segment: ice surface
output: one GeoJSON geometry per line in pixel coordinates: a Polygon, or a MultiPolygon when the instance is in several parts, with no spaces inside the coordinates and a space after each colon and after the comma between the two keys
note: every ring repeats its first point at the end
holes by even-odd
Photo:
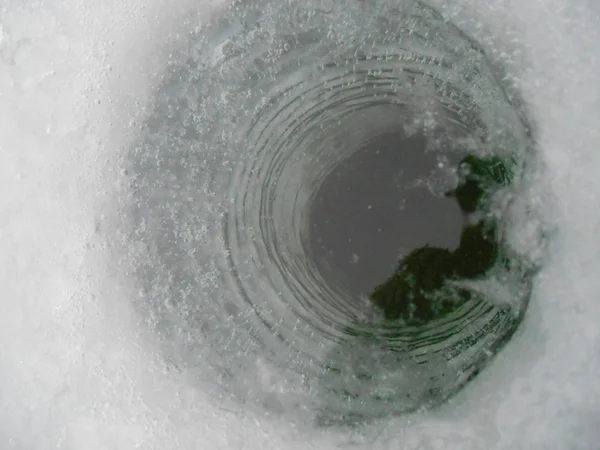
{"type": "MultiPolygon", "coordinates": [[[[162,69],[169,64],[171,49],[213,9],[217,3],[115,0],[96,1],[74,0],[37,2],[5,0],[0,6],[0,274],[2,284],[0,326],[0,448],[39,449],[181,449],[300,448],[439,449],[597,448],[600,420],[599,314],[600,224],[599,192],[600,143],[600,8],[592,1],[540,0],[433,2],[485,43],[508,40],[506,55],[495,55],[518,67],[519,83],[537,124],[546,170],[532,185],[528,199],[553,199],[536,212],[556,228],[546,266],[538,281],[531,306],[519,334],[486,371],[448,405],[430,413],[403,417],[360,431],[307,430],[296,426],[293,416],[261,416],[220,401],[159,357],[154,337],[139,323],[136,306],[143,295],[129,282],[125,240],[117,231],[126,199],[127,178],[118,164],[151,107],[162,69]]],[[[268,367],[262,369],[268,384],[268,367]]]]}

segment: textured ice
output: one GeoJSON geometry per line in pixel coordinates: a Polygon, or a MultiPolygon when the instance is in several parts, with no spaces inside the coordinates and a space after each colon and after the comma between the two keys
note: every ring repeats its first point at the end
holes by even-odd
{"type": "MultiPolygon", "coordinates": [[[[520,333],[485,372],[447,405],[429,413],[403,417],[360,431],[307,430],[296,426],[294,417],[262,415],[218,400],[218,394],[204,392],[202,383],[160,359],[156,340],[140,323],[138,306],[145,295],[130,282],[128,260],[135,252],[118,232],[126,199],[128,178],[121,171],[121,158],[139,133],[164,68],[174,57],[170,51],[214,9],[217,2],[102,0],[37,1],[5,0],[0,7],[0,278],[2,282],[0,325],[0,448],[36,449],[194,449],[287,448],[452,449],[597,449],[600,420],[600,327],[597,320],[600,312],[600,209],[596,207],[599,199],[600,135],[600,8],[593,2],[581,0],[525,0],[433,2],[482,42],[494,48],[497,42],[507,43],[497,56],[519,67],[519,83],[537,125],[547,171],[532,188],[528,199],[553,199],[536,212],[555,227],[550,253],[520,333]]],[[[268,365],[262,365],[258,385],[271,390],[268,365]]],[[[515,238],[526,242],[515,223],[515,238]]]]}

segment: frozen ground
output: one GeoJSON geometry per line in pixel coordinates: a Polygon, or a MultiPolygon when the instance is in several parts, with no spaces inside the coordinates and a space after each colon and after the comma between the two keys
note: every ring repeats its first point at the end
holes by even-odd
{"type": "Polygon", "coordinates": [[[600,53],[600,7],[590,1],[545,0],[457,1],[445,10],[482,39],[508,39],[517,51],[510,55],[522,69],[521,88],[539,128],[539,141],[548,173],[530,193],[536,199],[539,191],[554,196],[544,213],[557,230],[544,272],[538,281],[530,309],[519,334],[489,368],[447,406],[427,415],[394,419],[384,427],[349,434],[296,428],[290,418],[235,413],[205,394],[201,384],[193,384],[159,361],[152,336],[145,333],[133,306],[139,294],[130,281],[123,238],[116,231],[127,190],[119,161],[139,130],[171,48],[211,10],[213,4],[188,1],[42,1],[4,0],[0,6],[0,279],[2,283],[0,326],[0,448],[35,449],[300,449],[309,448],[430,449],[597,449],[600,421],[599,272],[600,266],[600,180],[595,173],[600,167],[600,53]]]}

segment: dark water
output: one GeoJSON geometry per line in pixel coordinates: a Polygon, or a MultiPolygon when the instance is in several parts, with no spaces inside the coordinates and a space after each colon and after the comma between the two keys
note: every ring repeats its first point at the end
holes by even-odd
{"type": "Polygon", "coordinates": [[[316,264],[326,277],[331,277],[331,282],[340,283],[350,292],[356,294],[367,294],[392,274],[399,260],[416,248],[427,245],[454,250],[458,245],[464,219],[456,202],[434,192],[421,182],[439,169],[438,154],[426,151],[426,138],[421,135],[407,137],[401,132],[381,135],[359,149],[330,172],[321,186],[310,209],[310,248],[316,264]]]}

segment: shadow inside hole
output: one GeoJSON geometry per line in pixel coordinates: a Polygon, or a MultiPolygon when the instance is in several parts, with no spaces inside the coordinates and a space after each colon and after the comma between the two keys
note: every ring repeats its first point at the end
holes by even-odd
{"type": "Polygon", "coordinates": [[[512,184],[515,161],[508,158],[484,157],[469,154],[459,163],[457,187],[445,193],[457,202],[464,216],[459,247],[452,251],[426,244],[415,249],[398,262],[395,273],[368,295],[372,302],[383,310],[386,319],[402,333],[396,343],[379,332],[376,323],[372,331],[341,342],[330,351],[320,385],[328,399],[318,418],[321,425],[341,424],[352,425],[361,422],[361,418],[373,418],[430,407],[442,402],[472,379],[514,332],[520,317],[496,306],[481,293],[463,284],[468,280],[483,279],[497,265],[509,270],[511,264],[497,231],[498,217],[492,213],[494,194],[512,184]],[[485,311],[479,317],[489,313],[489,319],[475,325],[469,318],[469,309],[485,311]],[[445,341],[454,335],[463,336],[451,346],[446,346],[445,341]],[[482,346],[476,344],[483,334],[492,339],[482,346]],[[476,301],[465,311],[459,312],[471,300],[476,301]],[[470,326],[474,329],[463,333],[460,329],[470,326]]]}

